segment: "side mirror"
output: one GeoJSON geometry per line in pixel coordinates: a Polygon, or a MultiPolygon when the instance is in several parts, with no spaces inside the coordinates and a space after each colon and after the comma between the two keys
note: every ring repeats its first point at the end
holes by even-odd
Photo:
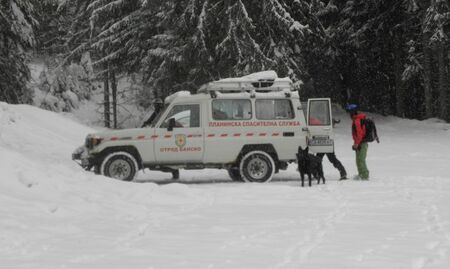
{"type": "Polygon", "coordinates": [[[172,129],[176,126],[176,122],[175,118],[170,118],[168,122],[168,125],[167,130],[170,132],[174,130],[172,129]]]}

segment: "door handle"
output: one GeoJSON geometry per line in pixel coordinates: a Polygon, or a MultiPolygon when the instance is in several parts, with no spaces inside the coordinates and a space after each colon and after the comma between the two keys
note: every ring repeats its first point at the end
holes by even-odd
{"type": "Polygon", "coordinates": [[[283,132],[283,136],[288,137],[292,137],[296,134],[293,132],[283,132]]]}

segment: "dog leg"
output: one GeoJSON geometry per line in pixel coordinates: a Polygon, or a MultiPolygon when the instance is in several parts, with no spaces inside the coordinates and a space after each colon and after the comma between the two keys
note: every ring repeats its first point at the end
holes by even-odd
{"type": "Polygon", "coordinates": [[[300,172],[301,182],[301,186],[304,187],[304,173],[300,172]]]}
{"type": "Polygon", "coordinates": [[[324,175],[323,168],[322,164],[320,164],[320,176],[322,179],[323,184],[325,184],[325,179],[324,175]]]}
{"type": "Polygon", "coordinates": [[[312,182],[312,177],[310,173],[308,173],[309,185],[311,188],[312,184],[311,185],[312,182]]]}

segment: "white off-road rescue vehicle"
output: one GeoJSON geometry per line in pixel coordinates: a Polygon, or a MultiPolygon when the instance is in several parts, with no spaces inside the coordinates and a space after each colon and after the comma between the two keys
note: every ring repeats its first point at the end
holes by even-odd
{"type": "Polygon", "coordinates": [[[73,153],[72,158],[80,162],[81,166],[87,170],[92,170],[106,176],[127,181],[133,180],[140,169],[146,168],[168,172],[184,169],[197,169],[212,168],[227,169],[232,181],[267,182],[280,170],[286,169],[289,163],[296,161],[296,155],[299,146],[305,148],[308,144],[310,151],[317,152],[334,152],[331,106],[329,98],[308,99],[307,117],[305,117],[298,91],[294,91],[292,81],[288,78],[278,78],[274,71],[266,71],[239,78],[232,78],[211,82],[201,87],[195,95],[185,92],[178,92],[166,98],[162,109],[152,114],[150,126],[141,128],[108,131],[88,135],[83,146],[79,148],[73,153]]]}

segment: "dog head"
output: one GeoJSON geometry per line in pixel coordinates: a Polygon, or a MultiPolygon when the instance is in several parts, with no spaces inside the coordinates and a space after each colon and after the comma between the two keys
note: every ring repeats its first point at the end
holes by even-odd
{"type": "Polygon", "coordinates": [[[300,145],[298,148],[297,158],[300,163],[300,161],[304,161],[308,160],[308,155],[309,149],[307,146],[304,150],[300,145]]]}

